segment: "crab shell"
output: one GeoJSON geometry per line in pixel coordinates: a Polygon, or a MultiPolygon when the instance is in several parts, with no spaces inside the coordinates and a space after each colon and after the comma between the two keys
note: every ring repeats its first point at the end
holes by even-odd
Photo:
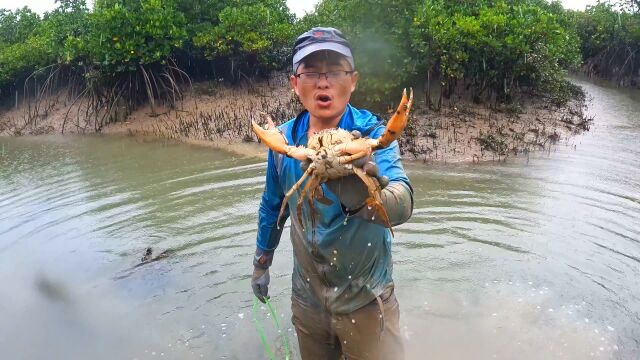
{"type": "Polygon", "coordinates": [[[311,136],[308,141],[307,145],[307,149],[315,151],[315,154],[302,163],[302,168],[306,171],[309,165],[313,163],[315,168],[315,173],[322,177],[322,182],[354,174],[353,166],[362,167],[365,162],[357,163],[340,161],[346,155],[350,155],[342,150],[336,145],[348,144],[360,137],[351,132],[338,128],[332,128],[323,130],[311,136]]]}

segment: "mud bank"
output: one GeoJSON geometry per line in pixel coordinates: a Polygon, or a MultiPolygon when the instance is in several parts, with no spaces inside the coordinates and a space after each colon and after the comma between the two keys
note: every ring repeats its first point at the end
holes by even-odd
{"type": "MultiPolygon", "coordinates": [[[[525,156],[536,151],[549,151],[555,146],[572,146],[572,136],[589,129],[590,119],[585,115],[586,103],[584,96],[578,95],[566,105],[558,106],[543,98],[523,96],[513,104],[494,107],[462,101],[448,101],[437,111],[428,108],[418,91],[408,127],[400,142],[403,158],[428,162],[464,162],[501,161],[514,156],[525,156]]],[[[258,119],[258,110],[269,114],[278,122],[287,121],[303,109],[289,88],[286,76],[277,76],[268,81],[248,83],[238,86],[231,86],[215,83],[197,83],[176,109],[141,107],[125,118],[98,130],[106,134],[163,138],[222,149],[250,156],[265,157],[267,148],[257,143],[250,127],[250,119],[258,119]]],[[[73,133],[88,133],[97,131],[83,115],[82,109],[76,109],[61,95],[50,101],[32,124],[26,123],[24,107],[0,113],[0,135],[34,135],[58,132],[73,133]]],[[[388,120],[392,110],[379,115],[388,120]]]]}

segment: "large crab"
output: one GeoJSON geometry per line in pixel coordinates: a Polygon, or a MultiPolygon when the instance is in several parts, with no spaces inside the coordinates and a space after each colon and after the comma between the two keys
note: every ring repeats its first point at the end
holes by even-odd
{"type": "MultiPolygon", "coordinates": [[[[376,216],[380,216],[386,227],[391,228],[391,223],[381,201],[381,182],[376,173],[363,166],[368,162],[364,161],[373,151],[387,147],[400,136],[407,123],[408,114],[412,105],[413,97],[412,88],[407,99],[406,88],[396,111],[389,121],[381,137],[374,139],[367,137],[362,137],[357,131],[351,132],[338,128],[325,129],[311,136],[308,141],[307,147],[301,146],[290,146],[282,133],[274,124],[270,117],[266,116],[268,124],[266,129],[259,126],[256,122],[252,121],[253,130],[261,141],[274,151],[287,156],[301,161],[305,172],[292,188],[286,194],[276,223],[278,224],[290,197],[303,183],[305,179],[310,178],[302,189],[297,206],[298,223],[302,224],[301,217],[301,209],[305,196],[313,215],[315,208],[313,199],[323,199],[321,184],[327,181],[354,174],[358,176],[368,188],[369,197],[364,201],[369,209],[374,209],[373,220],[376,216]]],[[[312,215],[312,224],[316,221],[312,215]]]]}

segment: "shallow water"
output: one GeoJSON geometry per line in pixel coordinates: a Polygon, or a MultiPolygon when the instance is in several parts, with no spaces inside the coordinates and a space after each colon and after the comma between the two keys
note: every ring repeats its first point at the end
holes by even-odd
{"type": "MultiPolygon", "coordinates": [[[[0,320],[0,359],[201,359],[266,359],[252,316],[252,297],[249,284],[258,206],[264,182],[265,165],[256,160],[209,149],[124,138],[92,137],[0,138],[0,320]],[[149,245],[158,253],[170,248],[168,257],[136,267],[149,245]]],[[[394,276],[402,313],[401,321],[409,359],[638,359],[640,349],[640,94],[576,80],[593,98],[589,112],[596,117],[592,129],[547,153],[499,164],[465,165],[429,165],[405,163],[415,191],[416,205],[411,221],[395,229],[394,276]]],[[[287,338],[297,359],[296,339],[290,325],[290,275],[293,255],[286,230],[273,265],[270,293],[282,323],[279,335],[265,308],[256,308],[270,345],[282,359],[282,336],[287,338]]]]}

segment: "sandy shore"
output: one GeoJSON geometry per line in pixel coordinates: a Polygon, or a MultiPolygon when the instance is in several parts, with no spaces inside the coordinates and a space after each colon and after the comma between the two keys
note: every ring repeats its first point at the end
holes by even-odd
{"type": "MultiPolygon", "coordinates": [[[[533,151],[545,151],[558,144],[571,145],[572,135],[588,130],[590,121],[585,118],[585,99],[577,98],[565,105],[558,107],[543,99],[527,99],[494,110],[485,105],[462,101],[448,101],[437,111],[429,109],[420,93],[416,93],[416,99],[408,127],[400,142],[403,158],[428,162],[462,162],[499,161],[514,156],[526,156],[533,151]]],[[[233,87],[209,83],[196,83],[191,94],[174,109],[142,107],[127,116],[125,120],[113,123],[100,130],[107,134],[166,138],[197,145],[222,149],[250,156],[266,157],[266,148],[258,143],[250,128],[250,119],[256,119],[258,110],[269,114],[279,123],[296,116],[302,109],[289,88],[286,77],[282,76],[262,82],[233,87]]],[[[0,113],[0,135],[41,134],[59,132],[72,133],[95,132],[93,125],[82,116],[87,113],[80,108],[70,108],[70,103],[63,93],[39,105],[37,116],[30,116],[32,124],[27,123],[25,107],[0,113]]],[[[381,114],[387,120],[390,114],[381,114]]]]}

